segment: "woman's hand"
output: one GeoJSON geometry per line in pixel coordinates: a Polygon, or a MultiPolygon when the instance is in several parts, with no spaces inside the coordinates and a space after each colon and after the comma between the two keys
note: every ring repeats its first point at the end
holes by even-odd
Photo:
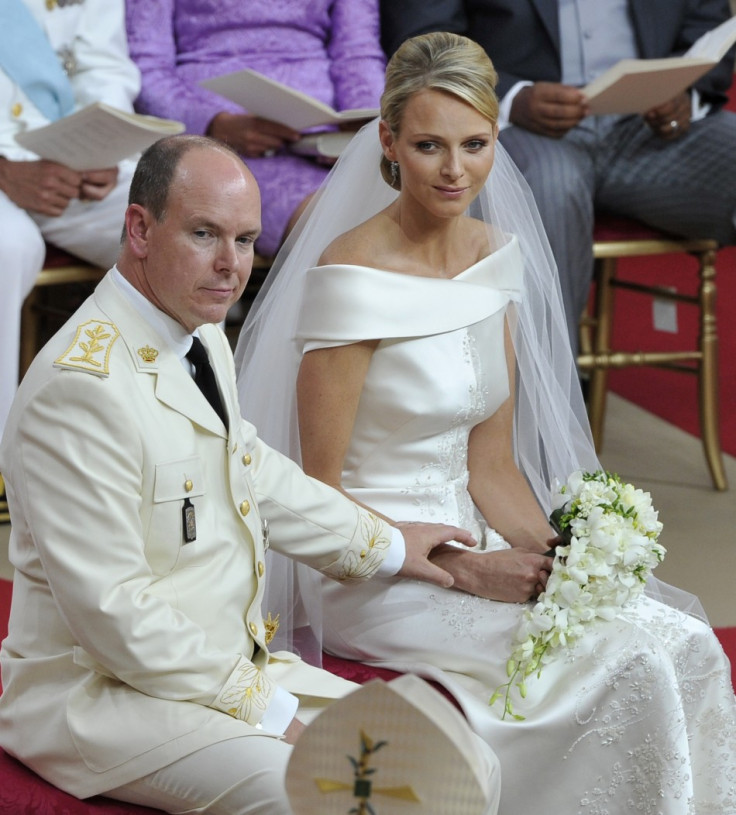
{"type": "Polygon", "coordinates": [[[299,132],[279,123],[246,114],[237,114],[222,112],[214,117],[207,130],[207,135],[224,142],[246,157],[267,157],[284,147],[287,143],[295,141],[300,137],[299,132]]]}
{"type": "Polygon", "coordinates": [[[512,548],[480,553],[464,551],[455,547],[446,546],[435,549],[431,556],[432,562],[451,574],[455,580],[454,587],[477,596],[498,601],[521,603],[535,598],[543,591],[552,568],[552,557],[519,548],[512,548]]]}

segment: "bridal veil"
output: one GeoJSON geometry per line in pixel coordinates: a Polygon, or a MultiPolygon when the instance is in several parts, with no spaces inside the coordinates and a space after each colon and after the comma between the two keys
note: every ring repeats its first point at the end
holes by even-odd
{"type": "MultiPolygon", "coordinates": [[[[545,512],[549,513],[550,492],[556,478],[563,482],[574,469],[594,470],[600,468],[591,437],[575,363],[570,347],[555,264],[529,185],[498,142],[493,167],[486,184],[468,213],[486,222],[491,252],[508,241],[512,234],[518,237],[524,265],[523,300],[511,307],[508,314],[517,364],[513,442],[517,464],[545,512]]],[[[296,334],[303,297],[307,270],[317,264],[323,251],[335,238],[381,211],[399,194],[384,181],[378,168],[382,154],[377,119],[358,131],[278,253],[268,277],[247,316],[235,352],[242,415],[256,426],[262,441],[301,462],[296,403],[296,379],[301,356],[296,334]]],[[[316,581],[307,567],[295,567],[286,559],[269,552],[269,584],[263,612],[280,613],[280,627],[274,645],[298,651],[309,661],[319,662],[320,616],[316,581]],[[316,639],[300,640],[295,632],[303,630],[306,616],[316,639]]],[[[692,604],[681,599],[673,603],[681,608],[692,604]]]]}

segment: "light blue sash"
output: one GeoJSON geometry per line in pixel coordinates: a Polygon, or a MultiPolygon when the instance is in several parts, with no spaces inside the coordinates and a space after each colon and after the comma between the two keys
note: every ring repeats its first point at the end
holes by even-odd
{"type": "Polygon", "coordinates": [[[71,85],[59,62],[58,58],[38,22],[22,0],[0,0],[0,66],[50,121],[69,114],[74,109],[74,97],[71,85]]]}

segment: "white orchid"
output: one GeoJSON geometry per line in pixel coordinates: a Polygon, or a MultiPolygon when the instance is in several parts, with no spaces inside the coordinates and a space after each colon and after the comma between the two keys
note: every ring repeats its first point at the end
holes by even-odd
{"type": "Polygon", "coordinates": [[[508,681],[496,690],[488,704],[493,704],[503,696],[504,702],[503,717],[525,718],[513,712],[511,692],[515,686],[523,699],[527,694],[526,679],[533,674],[540,675],[544,665],[556,657],[560,649],[572,647],[588,626],[598,620],[612,621],[623,606],[639,596],[652,570],[664,557],[666,549],[657,542],[662,527],[648,493],[622,481],[618,476],[602,471],[591,473],[576,471],[570,475],[565,484],[557,483],[551,503],[553,509],[551,522],[564,541],[556,548],[552,569],[546,588],[534,604],[523,612],[513,649],[507,664],[508,681]]]}

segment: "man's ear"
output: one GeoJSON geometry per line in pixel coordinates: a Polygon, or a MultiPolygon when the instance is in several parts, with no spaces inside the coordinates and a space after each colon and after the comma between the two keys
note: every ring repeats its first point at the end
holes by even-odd
{"type": "Polygon", "coordinates": [[[127,242],[134,256],[138,258],[143,258],[147,257],[148,251],[148,242],[151,225],[154,220],[148,210],[138,204],[132,204],[128,206],[125,215],[125,225],[127,242]]]}
{"type": "Polygon", "coordinates": [[[381,119],[379,122],[379,138],[385,157],[390,161],[395,161],[394,140],[395,142],[394,136],[385,120],[381,119]]]}

